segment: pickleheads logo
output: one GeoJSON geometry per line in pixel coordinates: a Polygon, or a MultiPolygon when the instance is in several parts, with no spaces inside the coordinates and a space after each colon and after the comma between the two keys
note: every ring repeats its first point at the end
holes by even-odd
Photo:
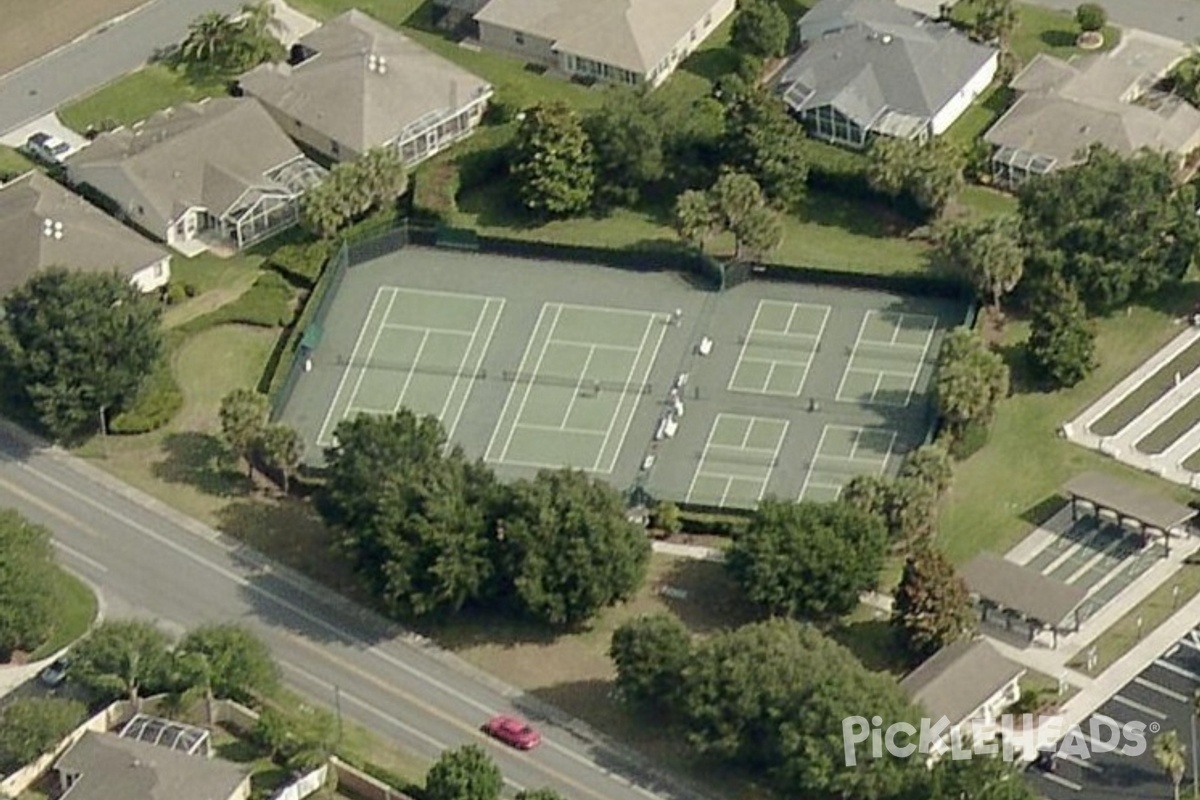
{"type": "Polygon", "coordinates": [[[956,760],[970,759],[974,755],[1001,755],[1006,761],[1033,760],[1040,750],[1045,751],[1044,743],[1058,742],[1053,749],[1057,754],[1085,760],[1097,753],[1115,752],[1128,756],[1137,756],[1146,752],[1146,733],[1156,734],[1161,727],[1156,721],[1148,724],[1138,721],[1122,723],[1097,713],[1088,720],[1087,733],[1078,725],[1066,730],[1064,717],[1058,715],[1007,714],[990,723],[980,720],[956,727],[944,716],[938,720],[922,719],[919,728],[908,722],[898,722],[884,728],[882,718],[855,716],[844,719],[842,725],[846,767],[856,767],[860,756],[859,745],[869,742],[869,746],[862,748],[874,759],[884,758],[885,753],[896,758],[950,756],[956,760]]]}

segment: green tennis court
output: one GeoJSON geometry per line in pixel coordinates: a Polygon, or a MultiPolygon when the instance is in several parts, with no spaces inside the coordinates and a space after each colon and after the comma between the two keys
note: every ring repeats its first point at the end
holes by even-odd
{"type": "Polygon", "coordinates": [[[898,433],[884,428],[872,428],[831,424],[824,426],[798,499],[822,502],[836,500],[845,484],[854,477],[861,474],[883,475],[892,454],[898,433]]]}
{"type": "Polygon", "coordinates": [[[787,420],[719,412],[713,423],[686,496],[686,502],[710,506],[752,508],[761,500],[775,468],[789,427],[787,420]]]}
{"type": "Polygon", "coordinates": [[[512,383],[485,454],[486,462],[537,468],[557,468],[567,465],[602,474],[612,473],[642,398],[653,390],[648,381],[671,321],[669,315],[624,309],[557,303],[544,303],[518,368],[502,376],[512,383]]]}
{"type": "Polygon", "coordinates": [[[742,338],[742,347],[728,386],[728,391],[794,397],[801,394],[831,311],[829,306],[763,299],[758,303],[748,331],[742,338]]]}
{"type": "Polygon", "coordinates": [[[894,313],[869,310],[864,316],[836,396],[839,401],[905,407],[910,403],[938,327],[938,317],[918,314],[894,313]]]}
{"type": "Polygon", "coordinates": [[[437,416],[452,437],[477,379],[484,377],[480,368],[506,301],[494,297],[382,286],[376,292],[349,358],[338,360],[342,371],[334,397],[316,438],[319,446],[330,447],[338,422],[361,413],[394,414],[403,406],[418,413],[437,416]]]}

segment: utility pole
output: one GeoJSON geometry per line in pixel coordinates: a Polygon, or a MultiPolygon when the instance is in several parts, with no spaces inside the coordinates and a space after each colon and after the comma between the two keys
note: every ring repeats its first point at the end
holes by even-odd
{"type": "Polygon", "coordinates": [[[101,406],[99,410],[99,416],[102,444],[103,458],[109,459],[108,431],[105,406],[101,406]]]}
{"type": "Polygon", "coordinates": [[[343,719],[341,705],[341,699],[340,688],[336,683],[333,687],[334,693],[334,700],[337,728],[337,740],[340,745],[343,737],[343,719]]]}

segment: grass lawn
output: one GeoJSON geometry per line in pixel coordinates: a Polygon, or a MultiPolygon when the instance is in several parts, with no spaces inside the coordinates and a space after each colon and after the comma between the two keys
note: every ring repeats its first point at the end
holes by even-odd
{"type": "Polygon", "coordinates": [[[1013,100],[1013,92],[1008,87],[996,82],[975,100],[943,135],[948,139],[963,146],[969,145],[982,137],[985,133],[1005,111],[1013,100]]]}
{"type": "MultiPolygon", "coordinates": [[[[1097,652],[1097,673],[1101,672],[1134,647],[1140,639],[1139,635],[1144,636],[1166,621],[1179,608],[1183,606],[1200,593],[1200,564],[1186,563],[1172,579],[1164,583],[1094,641],[1097,652]],[[1179,589],[1178,599],[1173,595],[1176,585],[1179,589]],[[1139,618],[1142,623],[1140,631],[1138,624],[1139,618]]],[[[1080,669],[1085,667],[1086,648],[1071,666],[1080,669]]]]}
{"type": "Polygon", "coordinates": [[[994,189],[973,184],[964,187],[956,202],[958,206],[972,215],[980,217],[996,216],[1017,213],[1017,201],[1014,196],[994,189]]]}
{"type": "Polygon", "coordinates": [[[97,599],[91,588],[72,574],[60,568],[57,583],[51,588],[55,597],[55,611],[57,616],[50,639],[32,654],[31,660],[38,660],[47,657],[82,637],[96,618],[98,608],[97,599]]]}
{"type": "Polygon", "coordinates": [[[59,110],[58,114],[63,123],[82,134],[90,125],[98,128],[131,124],[145,119],[155,112],[188,101],[193,101],[225,93],[225,87],[221,82],[194,84],[183,73],[161,64],[152,64],[124,76],[59,110]]]}
{"type": "MultiPolygon", "coordinates": [[[[1072,12],[1054,10],[1030,4],[1017,3],[1018,22],[1009,47],[1022,64],[1026,64],[1037,54],[1043,52],[1062,59],[1087,53],[1074,45],[1080,30],[1072,12]]],[[[952,9],[951,18],[959,22],[966,23],[974,19],[978,9],[975,0],[961,0],[952,9]]],[[[1109,50],[1119,42],[1119,31],[1110,25],[1103,31],[1105,42],[1100,51],[1109,50]]]]}
{"type": "Polygon", "coordinates": [[[80,449],[82,455],[98,458],[97,464],[140,489],[209,524],[218,523],[217,511],[232,501],[253,491],[243,474],[220,463],[222,449],[215,434],[218,429],[217,412],[221,398],[232,389],[257,387],[279,332],[273,329],[227,325],[206,330],[184,341],[172,355],[172,365],[185,399],[183,410],[166,428],[139,436],[109,436],[106,443],[94,440],[80,449]]]}
{"type": "Polygon", "coordinates": [[[34,164],[17,150],[0,144],[0,180],[4,180],[6,176],[15,177],[25,173],[34,168],[34,164]]]}
{"type": "Polygon", "coordinates": [[[1185,434],[1194,428],[1200,421],[1200,396],[1196,396],[1182,406],[1135,444],[1137,451],[1148,454],[1161,454],[1185,434]]]}
{"type": "MultiPolygon", "coordinates": [[[[886,209],[872,207],[833,195],[813,193],[807,197],[803,208],[785,219],[784,241],[771,260],[782,264],[819,267],[854,272],[887,273],[916,273],[926,271],[931,251],[928,244],[898,236],[901,225],[886,209]]],[[[668,225],[664,211],[618,209],[606,215],[563,220],[530,226],[512,205],[511,194],[502,183],[460,194],[457,224],[477,229],[481,234],[571,244],[594,245],[618,248],[678,246],[678,237],[668,225]]],[[[717,239],[711,247],[716,254],[732,250],[732,240],[717,239]]]]}
{"type": "Polygon", "coordinates": [[[166,328],[173,328],[212,311],[235,300],[247,291],[262,272],[262,257],[241,254],[228,258],[223,258],[207,253],[190,258],[175,255],[171,262],[172,281],[195,287],[197,296],[177,305],[167,308],[163,316],[163,323],[166,328]]]}
{"type": "Polygon", "coordinates": [[[1085,470],[1099,470],[1116,474],[1134,483],[1185,502],[1190,500],[1188,491],[1123,465],[1110,458],[1071,443],[1058,436],[1058,428],[1179,332],[1172,319],[1192,305],[1200,292],[1199,284],[1189,283],[1162,293],[1149,307],[1141,306],[1099,321],[1097,347],[1102,363],[1095,373],[1073,389],[1047,393],[1022,388],[1022,344],[1029,332],[1026,324],[1010,323],[1004,336],[1003,351],[1014,371],[1017,393],[1001,404],[988,446],[957,467],[950,498],[941,515],[941,542],[950,557],[960,563],[982,550],[1005,552],[1052,508],[1058,487],[1070,477],[1085,470]]]}

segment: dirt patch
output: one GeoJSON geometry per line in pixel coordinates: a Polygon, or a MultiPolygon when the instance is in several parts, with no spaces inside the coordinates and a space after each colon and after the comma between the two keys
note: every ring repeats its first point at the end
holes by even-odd
{"type": "Polygon", "coordinates": [[[0,28],[0,75],[7,74],[20,66],[65,44],[114,17],[134,9],[143,4],[147,0],[44,0],[34,3],[29,0],[0,0],[0,19],[7,21],[0,28]]]}

